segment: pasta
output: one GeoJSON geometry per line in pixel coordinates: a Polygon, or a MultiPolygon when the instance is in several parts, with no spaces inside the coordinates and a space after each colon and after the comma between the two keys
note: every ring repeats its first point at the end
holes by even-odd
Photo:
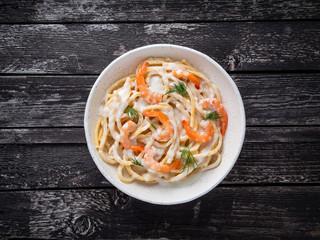
{"type": "Polygon", "coordinates": [[[136,73],[125,77],[114,83],[106,93],[100,110],[100,114],[95,129],[95,146],[101,157],[106,163],[116,165],[118,170],[118,176],[121,181],[129,183],[135,180],[146,182],[158,182],[163,181],[174,182],[179,181],[198,171],[202,171],[216,168],[221,163],[221,148],[228,121],[228,116],[221,102],[220,92],[216,85],[198,70],[191,66],[186,60],[178,61],[161,58],[148,58],[137,67],[136,73]]]}

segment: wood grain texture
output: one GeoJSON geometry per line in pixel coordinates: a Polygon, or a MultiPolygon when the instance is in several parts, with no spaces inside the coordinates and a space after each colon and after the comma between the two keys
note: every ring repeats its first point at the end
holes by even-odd
{"type": "Polygon", "coordinates": [[[139,0],[129,1],[82,0],[82,1],[71,0],[67,1],[51,0],[18,0],[10,1],[0,0],[0,23],[8,23],[31,22],[33,23],[42,22],[128,22],[132,21],[139,22],[155,22],[159,21],[163,22],[182,21],[234,21],[257,20],[281,20],[304,19],[319,19],[320,5],[318,1],[312,1],[308,0],[300,1],[296,0],[284,1],[275,0],[267,1],[260,0],[240,1],[229,1],[225,0],[215,1],[193,1],[189,0],[177,1],[172,0],[160,1],[144,1],[139,0]]]}
{"type": "Polygon", "coordinates": [[[243,71],[320,70],[320,39],[319,35],[320,21],[299,21],[297,22],[249,22],[195,23],[149,24],[138,23],[128,24],[72,24],[0,25],[0,73],[30,74],[34,73],[75,74],[98,74],[113,60],[129,50],[145,45],[157,43],[171,43],[190,47],[205,53],[214,59],[228,71],[243,71]]]}
{"type": "MultiPolygon", "coordinates": [[[[0,76],[0,108],[2,112],[0,116],[0,127],[76,127],[83,126],[83,118],[85,106],[89,92],[97,76],[0,76]]],[[[257,125],[315,125],[320,124],[319,114],[320,110],[320,73],[313,74],[231,74],[232,77],[235,81],[243,98],[248,126],[257,125]]]]}
{"type": "MultiPolygon", "coordinates": [[[[48,144],[71,143],[86,143],[84,132],[83,128],[27,128],[23,129],[0,129],[0,144],[48,144]]],[[[247,127],[246,130],[245,142],[249,143],[303,143],[320,142],[320,127],[308,126],[310,127],[272,127],[274,128],[266,127],[247,127]]]]}
{"type": "MultiPolygon", "coordinates": [[[[0,129],[0,144],[44,144],[67,143],[86,143],[85,136],[83,128],[31,128],[27,129],[0,129]]],[[[318,137],[314,135],[314,128],[310,128],[306,131],[293,130],[296,134],[301,135],[298,133],[304,134],[304,140],[309,139],[313,139],[318,137]]],[[[289,134],[290,129],[289,127],[288,134],[289,134]]]]}
{"type": "Polygon", "coordinates": [[[250,75],[246,74],[244,75],[231,75],[236,83],[243,99],[246,113],[247,123],[249,125],[258,125],[262,124],[267,125],[294,125],[298,124],[303,126],[320,123],[320,74],[262,74],[258,75],[254,74],[250,75]]]}
{"type": "Polygon", "coordinates": [[[40,126],[44,127],[59,126],[83,126],[83,119],[85,104],[91,88],[96,78],[91,76],[87,77],[77,76],[70,77],[66,76],[62,76],[52,77],[53,76],[23,77],[18,76],[12,77],[2,76],[0,82],[0,108],[2,108],[2,113],[0,117],[0,127],[17,127],[21,126],[28,127],[40,126]]]}
{"type": "Polygon", "coordinates": [[[320,64],[320,1],[306,0],[193,1],[187,0],[142,1],[66,0],[0,0],[0,235],[0,239],[197,239],[284,240],[319,239],[320,235],[320,64]],[[207,54],[229,71],[239,88],[245,104],[247,123],[245,142],[237,163],[221,184],[203,197],[189,203],[172,206],[160,206],[148,204],[131,198],[113,187],[101,174],[91,158],[86,145],[83,128],[83,113],[89,92],[97,76],[113,59],[134,48],[155,43],[170,43],[190,47],[207,54]]]}
{"type": "MultiPolygon", "coordinates": [[[[0,190],[21,189],[67,188],[90,187],[101,187],[110,185],[99,172],[90,155],[85,144],[39,144],[35,145],[1,145],[0,152],[0,190]]],[[[236,165],[221,184],[269,184],[280,183],[293,184],[320,183],[320,151],[320,142],[306,143],[276,143],[266,142],[262,143],[252,142],[245,142],[241,153],[236,165]]]]}
{"type": "Polygon", "coordinates": [[[308,239],[318,239],[320,225],[319,221],[320,213],[319,207],[320,195],[320,189],[317,185],[308,187],[248,187],[244,188],[232,187],[218,187],[199,199],[188,203],[171,206],[152,205],[133,199],[114,189],[90,190],[81,190],[4,192],[0,192],[1,206],[0,224],[2,228],[0,238],[32,238],[59,239],[63,238],[144,239],[243,239],[247,240],[260,239],[266,240],[277,239],[308,239]]]}

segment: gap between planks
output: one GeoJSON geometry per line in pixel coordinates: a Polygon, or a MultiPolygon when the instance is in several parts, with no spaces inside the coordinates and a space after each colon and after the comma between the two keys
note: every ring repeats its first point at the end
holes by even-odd
{"type": "MultiPolygon", "coordinates": [[[[278,188],[287,187],[320,187],[320,182],[318,183],[263,183],[259,184],[255,183],[251,184],[247,183],[240,183],[238,184],[226,182],[221,182],[212,190],[222,188],[244,188],[248,189],[253,188],[269,188],[273,187],[275,188],[280,187],[278,188]]],[[[10,192],[15,193],[22,192],[45,191],[65,191],[74,190],[78,191],[85,190],[91,191],[89,190],[114,190],[121,191],[118,189],[113,185],[109,183],[111,185],[99,186],[83,186],[77,187],[73,186],[69,187],[50,187],[40,188],[42,187],[32,188],[10,189],[0,189],[0,193],[5,192],[10,192]]]]}

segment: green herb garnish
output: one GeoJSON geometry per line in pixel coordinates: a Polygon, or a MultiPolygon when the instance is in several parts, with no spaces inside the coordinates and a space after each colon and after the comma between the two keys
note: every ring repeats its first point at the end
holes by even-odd
{"type": "Polygon", "coordinates": [[[178,93],[184,97],[187,97],[188,95],[187,91],[186,90],[186,85],[184,83],[180,82],[179,81],[178,85],[176,84],[174,84],[173,88],[170,89],[165,95],[173,92],[177,92],[178,93]]]}
{"type": "Polygon", "coordinates": [[[205,118],[205,120],[216,120],[222,118],[222,115],[220,113],[216,112],[211,112],[207,114],[205,118]]]}
{"type": "Polygon", "coordinates": [[[139,119],[139,115],[138,111],[133,108],[134,107],[129,106],[125,109],[125,113],[130,117],[128,118],[132,118],[136,120],[137,122],[139,119]]]}
{"type": "Polygon", "coordinates": [[[142,166],[142,164],[134,157],[132,158],[131,159],[131,160],[133,164],[138,166],[142,166]]]}
{"type": "Polygon", "coordinates": [[[147,120],[153,129],[154,127],[155,131],[157,128],[155,123],[151,120],[149,120],[151,121],[147,120]]]}
{"type": "Polygon", "coordinates": [[[198,165],[196,160],[192,154],[188,146],[186,148],[185,146],[181,153],[181,159],[182,161],[183,159],[184,165],[182,169],[183,172],[186,168],[188,173],[189,171],[190,164],[193,168],[196,168],[198,165]]]}

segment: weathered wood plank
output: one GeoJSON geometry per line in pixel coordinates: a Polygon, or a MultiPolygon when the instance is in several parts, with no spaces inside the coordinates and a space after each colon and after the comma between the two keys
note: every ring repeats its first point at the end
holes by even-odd
{"type": "Polygon", "coordinates": [[[53,188],[60,187],[64,188],[73,187],[83,187],[106,186],[110,185],[104,177],[100,174],[89,153],[86,145],[82,144],[80,145],[60,144],[56,145],[50,144],[48,145],[3,145],[0,149],[0,160],[1,164],[0,179],[0,189],[14,189],[53,188]]]}
{"type": "Polygon", "coordinates": [[[245,142],[249,143],[250,142],[263,142],[284,143],[288,143],[292,142],[296,143],[303,142],[320,142],[320,127],[272,127],[274,128],[266,127],[247,127],[246,130],[245,142]]]}
{"type": "Polygon", "coordinates": [[[115,1],[89,0],[83,1],[69,0],[71,1],[47,0],[42,1],[34,0],[20,0],[8,1],[2,0],[0,3],[0,22],[7,23],[32,22],[32,23],[43,22],[116,22],[144,21],[155,22],[159,21],[163,22],[178,21],[233,21],[256,20],[319,19],[320,2],[307,0],[301,1],[296,0],[284,1],[275,0],[267,1],[260,0],[256,1],[229,1],[225,0],[217,1],[193,1],[189,0],[179,1],[170,0],[162,1],[147,1],[143,0],[127,1],[115,1]]]}
{"type": "MultiPolygon", "coordinates": [[[[83,117],[86,101],[90,90],[97,76],[0,76],[0,108],[2,112],[0,116],[0,127],[61,127],[65,126],[74,127],[83,126],[83,117]]],[[[232,74],[232,76],[238,86],[244,102],[247,120],[247,125],[316,125],[320,124],[319,114],[320,110],[320,73],[312,74],[232,74]]]]}
{"type": "MultiPolygon", "coordinates": [[[[0,152],[0,190],[19,189],[56,188],[101,187],[110,185],[99,172],[92,159],[85,144],[38,144],[36,145],[1,145],[0,152]]],[[[320,154],[319,150],[320,146],[320,142],[308,143],[254,143],[245,143],[237,163],[222,184],[262,184],[285,183],[291,184],[296,183],[320,183],[320,154]]]]}
{"type": "MultiPolygon", "coordinates": [[[[69,143],[86,143],[84,132],[83,128],[30,128],[26,129],[0,129],[0,144],[46,144],[69,143]]],[[[281,143],[320,142],[320,127],[315,127],[311,126],[309,127],[272,127],[274,128],[266,127],[247,127],[246,132],[245,142],[270,143],[270,142],[281,143]]]]}
{"type": "Polygon", "coordinates": [[[38,126],[46,127],[57,126],[83,126],[83,118],[85,106],[89,92],[96,78],[92,76],[85,77],[79,76],[74,76],[70,77],[66,76],[48,77],[49,76],[27,77],[13,76],[15,77],[2,76],[0,82],[0,107],[2,110],[0,117],[0,123],[1,127],[38,126]]]}
{"type": "Polygon", "coordinates": [[[232,75],[239,89],[244,102],[247,120],[247,125],[257,125],[261,124],[268,125],[293,125],[298,124],[304,126],[314,124],[320,124],[320,120],[319,116],[320,112],[320,74],[271,74],[249,75],[232,75]]]}
{"type": "MultiPolygon", "coordinates": [[[[83,128],[32,128],[28,129],[0,129],[0,144],[45,144],[66,143],[84,143],[86,142],[83,128]]],[[[308,139],[318,137],[313,135],[315,129],[311,128],[306,132],[303,131],[304,136],[308,139]]]]}
{"type": "Polygon", "coordinates": [[[114,189],[90,190],[37,191],[9,192],[0,192],[1,208],[0,223],[2,230],[0,234],[1,238],[41,238],[50,239],[73,238],[134,239],[157,239],[161,238],[176,239],[267,239],[319,239],[320,217],[319,203],[320,199],[320,187],[316,186],[309,187],[251,187],[247,188],[227,187],[218,187],[199,199],[188,203],[171,206],[152,205],[133,199],[114,189]]]}
{"type": "Polygon", "coordinates": [[[145,45],[156,43],[169,43],[187,46],[205,53],[213,58],[227,70],[234,71],[303,70],[319,70],[320,36],[319,38],[320,21],[301,21],[297,22],[238,22],[202,23],[144,24],[140,23],[128,24],[66,24],[0,25],[0,69],[2,73],[20,73],[89,74],[98,74],[115,58],[131,49],[145,45]]]}

